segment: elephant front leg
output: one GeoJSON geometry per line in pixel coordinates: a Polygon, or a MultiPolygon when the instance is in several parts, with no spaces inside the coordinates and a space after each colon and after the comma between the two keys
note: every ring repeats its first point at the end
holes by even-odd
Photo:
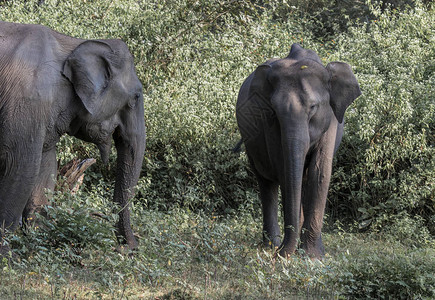
{"type": "Polygon", "coordinates": [[[326,135],[316,152],[312,156],[311,162],[309,162],[307,178],[303,187],[304,191],[302,201],[304,220],[301,233],[301,248],[305,251],[307,255],[313,258],[319,258],[323,257],[325,252],[321,237],[321,233],[327,196],[331,175],[335,136],[330,138],[326,135]]]}
{"type": "Polygon", "coordinates": [[[42,207],[48,203],[46,195],[47,190],[53,191],[55,186],[55,182],[57,171],[56,150],[53,148],[49,150],[42,153],[41,163],[38,176],[35,183],[34,187],[28,200],[23,212],[23,221],[28,224],[35,220],[35,213],[41,213],[42,207]]]}
{"type": "Polygon", "coordinates": [[[41,157],[40,153],[36,151],[31,153],[23,153],[24,146],[18,147],[10,147],[0,148],[0,255],[8,252],[9,248],[3,239],[9,232],[13,232],[19,225],[23,211],[29,198],[39,171],[41,157]]]}
{"type": "Polygon", "coordinates": [[[278,223],[278,184],[272,182],[265,179],[259,175],[257,175],[259,185],[260,193],[260,197],[262,205],[263,221],[263,243],[265,247],[277,247],[281,244],[280,237],[280,231],[278,223]]]}

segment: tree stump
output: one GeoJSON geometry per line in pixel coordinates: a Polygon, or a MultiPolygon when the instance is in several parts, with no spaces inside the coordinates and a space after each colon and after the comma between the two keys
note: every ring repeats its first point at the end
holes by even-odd
{"type": "Polygon", "coordinates": [[[57,184],[55,189],[58,190],[66,190],[66,189],[70,190],[72,194],[75,194],[83,183],[84,173],[88,168],[96,162],[96,159],[92,158],[82,160],[75,158],[69,162],[61,168],[58,172],[58,177],[57,184]]]}

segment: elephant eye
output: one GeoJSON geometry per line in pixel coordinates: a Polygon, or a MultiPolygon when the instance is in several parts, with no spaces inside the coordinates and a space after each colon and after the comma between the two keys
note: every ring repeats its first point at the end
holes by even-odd
{"type": "Polygon", "coordinates": [[[312,116],[317,112],[318,104],[314,104],[310,106],[310,113],[309,111],[310,118],[312,116]]]}
{"type": "Polygon", "coordinates": [[[140,98],[140,94],[135,94],[134,98],[133,99],[129,101],[128,106],[133,109],[135,108],[140,98]]]}

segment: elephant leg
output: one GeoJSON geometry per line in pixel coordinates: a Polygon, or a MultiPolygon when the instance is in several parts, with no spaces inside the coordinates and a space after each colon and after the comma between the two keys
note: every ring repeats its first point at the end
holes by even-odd
{"type": "Polygon", "coordinates": [[[265,247],[277,247],[281,244],[280,237],[280,231],[278,221],[278,184],[270,181],[258,175],[257,174],[257,178],[259,185],[260,193],[260,197],[262,205],[263,221],[263,243],[265,247]]]}
{"type": "Polygon", "coordinates": [[[41,158],[41,153],[38,151],[23,153],[24,146],[8,147],[1,148],[2,145],[0,143],[0,255],[9,252],[9,247],[2,241],[8,232],[13,232],[18,226],[20,222],[24,208],[34,186],[35,180],[38,176],[41,158]]]}
{"type": "Polygon", "coordinates": [[[43,206],[48,203],[46,195],[47,190],[53,191],[55,186],[55,182],[57,170],[56,152],[55,147],[49,150],[42,153],[41,163],[38,176],[33,189],[26,205],[23,212],[23,221],[26,223],[31,223],[31,221],[35,219],[35,214],[36,212],[40,213],[43,206]]]}
{"type": "Polygon", "coordinates": [[[301,247],[311,258],[321,258],[324,254],[324,247],[322,242],[321,233],[325,208],[331,173],[335,142],[335,129],[331,128],[324,135],[317,149],[312,155],[309,163],[307,177],[303,189],[304,190],[302,200],[303,213],[304,221],[302,226],[301,239],[301,247]]]}

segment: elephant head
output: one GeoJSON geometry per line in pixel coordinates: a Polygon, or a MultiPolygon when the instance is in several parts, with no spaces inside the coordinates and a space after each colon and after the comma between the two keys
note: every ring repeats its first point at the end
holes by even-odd
{"type": "Polygon", "coordinates": [[[142,86],[136,74],[132,56],[123,42],[114,40],[106,41],[86,41],[75,48],[64,62],[62,73],[72,85],[76,95],[85,109],[70,125],[69,133],[83,140],[91,142],[97,145],[100,151],[103,162],[107,163],[111,147],[112,136],[117,150],[117,163],[114,199],[120,206],[121,210],[117,227],[119,235],[123,237],[130,248],[135,248],[137,243],[130,226],[130,217],[128,207],[128,200],[138,179],[142,166],[146,135],[145,128],[142,86]]]}
{"type": "Polygon", "coordinates": [[[261,95],[270,102],[275,111],[279,114],[279,119],[286,118],[306,117],[305,125],[308,126],[312,118],[316,119],[327,116],[332,111],[339,123],[343,122],[345,110],[361,93],[356,79],[349,65],[341,62],[331,62],[325,68],[322,64],[320,58],[311,50],[303,49],[299,44],[293,44],[290,53],[285,59],[269,61],[259,66],[253,74],[250,90],[250,94],[257,93],[261,95]]]}
{"type": "Polygon", "coordinates": [[[356,79],[348,65],[341,62],[333,62],[324,67],[316,53],[294,43],[287,58],[271,60],[259,66],[244,83],[240,91],[236,108],[238,123],[248,156],[253,167],[260,185],[260,196],[262,201],[265,236],[276,244],[278,240],[274,236],[279,235],[276,213],[276,185],[280,185],[284,212],[284,239],[279,248],[282,255],[292,254],[298,245],[301,216],[304,220],[303,224],[302,245],[312,256],[319,257],[322,248],[320,234],[333,154],[340,141],[345,110],[361,93],[356,79]]]}

